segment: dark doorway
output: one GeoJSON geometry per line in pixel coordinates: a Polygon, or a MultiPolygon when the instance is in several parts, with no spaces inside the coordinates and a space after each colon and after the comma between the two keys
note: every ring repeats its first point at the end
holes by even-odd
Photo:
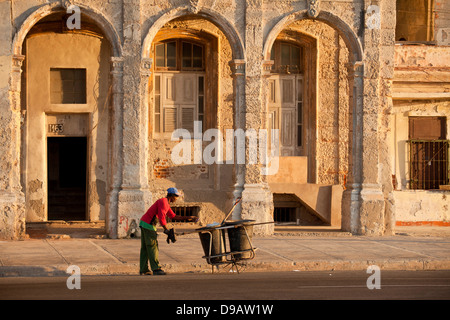
{"type": "Polygon", "coordinates": [[[67,221],[86,220],[86,207],[87,155],[87,137],[48,137],[47,145],[48,173],[48,220],[63,220],[67,221]]]}

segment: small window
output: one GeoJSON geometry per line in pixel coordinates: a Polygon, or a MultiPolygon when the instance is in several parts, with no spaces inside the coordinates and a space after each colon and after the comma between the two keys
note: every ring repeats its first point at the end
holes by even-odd
{"type": "Polygon", "coordinates": [[[186,42],[182,42],[182,68],[185,69],[202,69],[203,67],[203,47],[192,43],[186,42]]]}
{"type": "Polygon", "coordinates": [[[176,41],[171,41],[173,42],[169,42],[158,44],[155,47],[155,55],[156,67],[166,68],[170,68],[172,69],[177,67],[177,54],[176,41]]]}
{"type": "Polygon", "coordinates": [[[271,59],[274,60],[274,64],[272,66],[272,72],[279,73],[286,73],[290,74],[295,73],[301,73],[303,69],[302,66],[302,51],[301,47],[291,43],[285,42],[275,41],[271,51],[271,59]]]}
{"type": "Polygon", "coordinates": [[[202,45],[177,39],[162,43],[157,43],[155,46],[155,65],[158,70],[204,70],[204,48],[202,45]]]}
{"type": "Polygon", "coordinates": [[[410,189],[420,189],[424,190],[439,189],[441,185],[449,185],[449,172],[450,168],[449,153],[450,140],[445,140],[446,134],[446,117],[409,117],[409,148],[410,156],[409,161],[410,183],[410,189]]]}
{"type": "Polygon", "coordinates": [[[86,104],[86,69],[53,68],[50,68],[50,98],[51,104],[86,104]]]}
{"type": "Polygon", "coordinates": [[[176,129],[185,129],[192,133],[194,132],[194,125],[195,121],[201,121],[203,130],[205,126],[207,103],[206,99],[208,90],[205,72],[205,46],[198,42],[185,39],[169,39],[155,44],[154,49],[155,72],[154,77],[154,132],[161,135],[157,137],[166,138],[176,129]]]}
{"type": "MultiPolygon", "coordinates": [[[[174,213],[179,216],[185,217],[188,216],[193,216],[198,217],[200,208],[197,206],[176,206],[171,208],[174,213]]],[[[184,221],[180,223],[186,223],[184,221]]],[[[171,221],[169,218],[168,221],[171,221]]]]}

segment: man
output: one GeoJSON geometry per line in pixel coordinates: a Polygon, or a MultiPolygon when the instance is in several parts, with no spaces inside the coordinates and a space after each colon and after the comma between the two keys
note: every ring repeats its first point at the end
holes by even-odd
{"type": "Polygon", "coordinates": [[[162,270],[158,260],[159,250],[157,238],[156,225],[158,221],[164,230],[165,234],[169,235],[171,231],[167,227],[166,217],[168,217],[174,221],[197,221],[198,217],[190,216],[185,217],[176,215],[170,208],[170,203],[174,203],[180,195],[176,188],[169,188],[167,191],[167,196],[156,201],[140,219],[141,238],[140,261],[140,275],[165,275],[166,273],[162,270]],[[148,261],[150,263],[151,273],[149,269],[148,261]]]}

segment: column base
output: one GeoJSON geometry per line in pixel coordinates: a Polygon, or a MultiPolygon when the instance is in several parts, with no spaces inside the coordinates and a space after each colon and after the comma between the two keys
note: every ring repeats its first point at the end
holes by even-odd
{"type": "Polygon", "coordinates": [[[0,239],[5,240],[21,240],[26,238],[26,231],[25,208],[25,199],[23,193],[0,192],[0,211],[2,214],[0,221],[0,239]]]}
{"type": "Polygon", "coordinates": [[[118,192],[117,216],[116,227],[117,233],[117,238],[127,238],[140,237],[139,221],[151,205],[151,191],[140,189],[123,189],[118,192]]]}
{"type": "Polygon", "coordinates": [[[373,236],[383,235],[385,231],[385,200],[381,188],[363,185],[360,195],[360,204],[359,213],[360,217],[361,225],[360,233],[364,235],[373,236]]]}
{"type": "Polygon", "coordinates": [[[274,224],[269,222],[273,222],[273,197],[267,185],[263,184],[245,184],[242,192],[241,209],[241,219],[246,220],[246,219],[255,220],[255,223],[267,223],[254,226],[253,233],[257,235],[272,235],[274,231],[274,224]]]}
{"type": "Polygon", "coordinates": [[[361,188],[359,185],[355,185],[344,191],[342,203],[342,230],[351,232],[353,234],[358,235],[379,236],[384,235],[386,231],[385,218],[385,207],[386,205],[383,193],[378,185],[363,185],[361,188]]]}

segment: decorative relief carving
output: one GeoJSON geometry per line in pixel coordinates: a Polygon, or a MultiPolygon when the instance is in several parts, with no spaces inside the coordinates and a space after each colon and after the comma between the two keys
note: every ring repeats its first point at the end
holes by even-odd
{"type": "Polygon", "coordinates": [[[65,9],[67,9],[73,4],[72,1],[68,0],[61,0],[61,6],[65,9]]]}
{"type": "Polygon", "coordinates": [[[189,3],[189,8],[188,10],[193,13],[196,14],[199,12],[201,4],[200,6],[200,4],[201,0],[190,0],[189,3]]]}
{"type": "Polygon", "coordinates": [[[316,18],[318,15],[320,11],[320,0],[308,0],[308,8],[307,12],[308,16],[312,18],[316,18]]]}

